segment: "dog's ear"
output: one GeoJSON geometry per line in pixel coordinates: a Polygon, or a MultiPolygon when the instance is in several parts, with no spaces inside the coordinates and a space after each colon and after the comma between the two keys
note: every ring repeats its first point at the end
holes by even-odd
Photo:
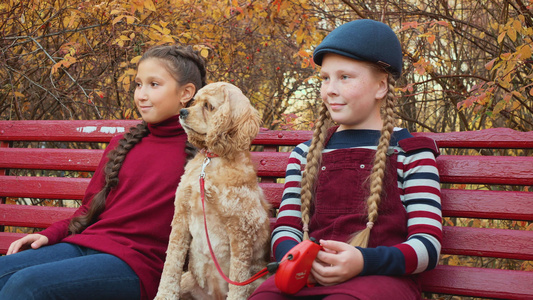
{"type": "Polygon", "coordinates": [[[260,119],[259,114],[255,108],[250,104],[248,99],[246,99],[248,104],[244,109],[242,113],[236,118],[236,122],[234,139],[237,149],[243,150],[249,150],[250,145],[251,143],[258,133],[260,129],[261,120],[260,119]]]}
{"type": "Polygon", "coordinates": [[[209,150],[221,156],[225,155],[226,151],[224,145],[228,143],[228,139],[227,132],[231,126],[232,113],[231,110],[229,93],[223,84],[219,86],[218,88],[217,86],[218,92],[212,93],[221,98],[219,102],[220,104],[216,109],[209,122],[210,124],[206,137],[206,145],[209,150]]]}
{"type": "Polygon", "coordinates": [[[217,133],[212,135],[217,137],[213,140],[208,137],[207,145],[210,150],[217,154],[226,156],[237,151],[244,151],[248,150],[252,141],[258,133],[260,128],[260,118],[258,112],[252,107],[248,98],[236,87],[230,85],[223,88],[224,102],[217,110],[215,114],[215,118],[220,126],[214,126],[213,129],[217,133]]]}

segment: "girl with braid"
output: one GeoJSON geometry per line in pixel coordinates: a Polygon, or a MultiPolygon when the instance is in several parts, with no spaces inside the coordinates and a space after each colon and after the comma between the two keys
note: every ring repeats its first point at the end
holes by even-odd
{"type": "Polygon", "coordinates": [[[113,138],[106,149],[103,157],[88,186],[80,208],[75,212],[72,218],[57,222],[40,233],[30,234],[12,243],[6,256],[0,258],[0,299],[113,299],[152,299],[156,294],[164,263],[174,209],[175,192],[183,172],[186,161],[194,155],[194,150],[187,142],[187,135],[179,123],[179,111],[188,104],[199,89],[206,84],[206,71],[204,59],[190,47],[172,46],[156,46],[149,49],[142,57],[138,65],[134,100],[143,120],[137,127],[132,127],[128,133],[113,138]]]}
{"type": "Polygon", "coordinates": [[[353,21],[342,25],[331,32],[314,51],[313,61],[320,67],[322,107],[312,140],[298,145],[291,154],[287,168],[284,193],[272,237],[272,251],[279,262],[292,247],[305,239],[314,237],[322,247],[312,265],[309,280],[315,287],[305,287],[294,295],[283,294],[275,285],[275,274],[260,286],[250,298],[254,300],[269,299],[420,299],[421,293],[415,274],[434,268],[437,264],[440,252],[442,234],[439,177],[435,161],[438,151],[433,140],[413,136],[405,129],[395,127],[394,108],[394,86],[402,71],[402,52],[400,42],[390,27],[380,22],[365,19],[353,21]],[[329,127],[333,120],[336,126],[329,127]]]}

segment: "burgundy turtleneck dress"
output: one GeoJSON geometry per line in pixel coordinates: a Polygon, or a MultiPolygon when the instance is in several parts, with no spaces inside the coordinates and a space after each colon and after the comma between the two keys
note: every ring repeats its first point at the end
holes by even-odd
{"type": "MultiPolygon", "coordinates": [[[[134,146],[126,156],[119,174],[119,185],[111,190],[107,198],[105,211],[100,215],[99,220],[77,235],[69,235],[68,230],[69,218],[55,223],[40,233],[48,237],[50,245],[61,242],[66,242],[86,247],[116,256],[128,264],[139,277],[141,285],[141,299],[151,299],[156,295],[166,255],[174,208],[175,193],[186,163],[185,144],[188,137],[179,123],[179,116],[174,116],[160,123],[148,125],[150,133],[134,146]]],[[[115,148],[122,135],[113,138],[106,150],[95,173],[88,186],[81,206],[74,215],[82,214],[88,210],[90,202],[94,195],[100,191],[104,185],[104,176],[103,169],[108,160],[107,155],[110,150],[115,148]]]]}

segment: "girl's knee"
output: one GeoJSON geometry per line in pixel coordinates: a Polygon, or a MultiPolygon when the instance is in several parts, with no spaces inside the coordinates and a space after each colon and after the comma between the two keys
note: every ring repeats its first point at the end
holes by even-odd
{"type": "Polygon", "coordinates": [[[34,292],[39,288],[34,284],[45,281],[47,280],[44,278],[39,278],[34,276],[32,272],[28,272],[23,269],[11,275],[0,290],[0,299],[21,300],[30,300],[34,299],[34,292]]]}

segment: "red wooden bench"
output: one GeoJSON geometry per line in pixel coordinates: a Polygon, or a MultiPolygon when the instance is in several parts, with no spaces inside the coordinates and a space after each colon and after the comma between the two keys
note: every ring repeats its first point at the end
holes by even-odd
{"type": "MultiPolygon", "coordinates": [[[[533,273],[531,269],[533,258],[533,153],[533,132],[518,132],[508,129],[489,129],[474,132],[434,133],[418,133],[436,140],[444,154],[437,159],[442,183],[442,202],[444,221],[444,237],[441,263],[448,261],[467,261],[465,265],[442,265],[422,275],[423,288],[426,297],[433,297],[431,293],[502,299],[533,299],[533,273]],[[466,227],[459,224],[468,221],[484,224],[500,223],[516,225],[507,229],[466,227]],[[504,268],[508,258],[526,266],[525,270],[504,268]],[[489,266],[470,266],[474,260],[491,260],[489,266]],[[462,155],[449,155],[454,152],[463,151],[462,155]]],[[[16,200],[27,204],[45,200],[80,200],[90,179],[86,175],[95,169],[103,151],[100,146],[109,141],[112,136],[134,125],[139,121],[114,120],[110,121],[0,121],[0,254],[5,254],[10,243],[30,230],[44,228],[53,222],[70,216],[75,208],[12,204],[16,200]]],[[[261,179],[261,185],[274,207],[278,207],[282,192],[282,185],[278,179],[283,178],[287,159],[292,146],[309,139],[312,133],[306,131],[274,131],[264,130],[256,137],[253,156],[261,179]]]]}

